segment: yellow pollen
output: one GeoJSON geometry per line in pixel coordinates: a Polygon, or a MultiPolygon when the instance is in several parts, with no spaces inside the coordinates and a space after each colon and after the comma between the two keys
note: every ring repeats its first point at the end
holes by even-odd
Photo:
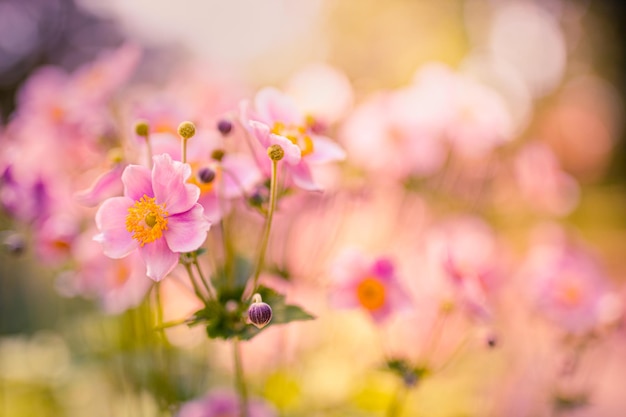
{"type": "Polygon", "coordinates": [[[290,125],[288,126],[281,122],[275,122],[271,130],[271,133],[285,137],[301,149],[301,154],[303,157],[314,152],[314,143],[310,136],[306,134],[307,132],[307,126],[290,125]]]}
{"type": "Polygon", "coordinates": [[[132,233],[132,237],[139,242],[142,247],[146,244],[154,241],[162,237],[163,230],[167,230],[167,218],[168,214],[163,204],[156,204],[155,198],[144,195],[141,199],[128,209],[128,214],[126,218],[126,229],[132,233]]]}
{"type": "Polygon", "coordinates": [[[372,311],[378,310],[380,308],[384,305],[386,297],[386,290],[384,285],[377,279],[373,277],[367,277],[360,282],[357,287],[357,298],[361,305],[366,309],[372,311]]]}

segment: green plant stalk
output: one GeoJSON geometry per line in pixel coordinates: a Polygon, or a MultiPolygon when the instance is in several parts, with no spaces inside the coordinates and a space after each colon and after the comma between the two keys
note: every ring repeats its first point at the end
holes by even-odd
{"type": "Polygon", "coordinates": [[[263,234],[261,240],[256,266],[253,277],[252,293],[251,296],[255,293],[258,285],[258,279],[264,263],[266,251],[267,249],[273,216],[276,204],[278,183],[277,178],[277,161],[272,160],[271,171],[269,204],[267,215],[265,219],[263,234]]]}
{"type": "Polygon", "coordinates": [[[393,396],[387,410],[386,417],[397,417],[401,416],[404,403],[407,393],[407,388],[402,383],[396,391],[393,396]]]}
{"type": "Polygon", "coordinates": [[[202,302],[206,304],[207,301],[201,291],[196,281],[190,264],[186,262],[182,262],[188,274],[196,295],[202,302]]]}
{"type": "Polygon", "coordinates": [[[207,291],[209,300],[210,299],[214,299],[216,298],[214,293],[209,284],[201,269],[198,260],[197,255],[194,251],[193,256],[193,263],[195,266],[201,281],[203,285],[207,291]]]}
{"type": "Polygon", "coordinates": [[[240,346],[240,342],[238,338],[233,338],[233,354],[235,369],[235,384],[239,395],[240,409],[240,417],[249,417],[249,412],[248,403],[249,405],[247,386],[246,386],[242,363],[240,346]]]}
{"type": "Polygon", "coordinates": [[[153,152],[149,135],[146,135],[145,138],[146,143],[147,147],[148,159],[148,167],[151,167],[153,163],[152,157],[153,159],[153,152]]]}

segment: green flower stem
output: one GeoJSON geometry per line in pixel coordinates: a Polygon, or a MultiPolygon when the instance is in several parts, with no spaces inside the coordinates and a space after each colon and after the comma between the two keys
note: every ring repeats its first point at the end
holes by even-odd
{"type": "Polygon", "coordinates": [[[408,391],[405,385],[401,384],[396,391],[393,396],[387,410],[386,417],[397,417],[401,416],[402,411],[403,407],[408,391]]]}
{"type": "Polygon", "coordinates": [[[214,293],[209,284],[207,279],[202,272],[198,260],[197,255],[194,251],[193,256],[193,263],[195,266],[201,281],[203,285],[207,291],[209,299],[214,299],[216,298],[214,293]]]}
{"type": "Polygon", "coordinates": [[[250,296],[256,292],[258,284],[258,279],[263,266],[266,252],[268,244],[272,221],[276,204],[278,183],[277,178],[277,161],[272,160],[271,171],[269,205],[265,220],[263,233],[260,245],[259,246],[259,251],[256,266],[253,277],[252,293],[250,296]]]}
{"type": "Polygon", "coordinates": [[[196,295],[202,302],[206,304],[207,301],[205,297],[202,293],[197,283],[190,264],[187,262],[182,262],[188,274],[196,295]]]}
{"type": "Polygon", "coordinates": [[[161,283],[157,281],[154,285],[155,298],[156,310],[156,319],[157,323],[156,328],[160,334],[164,344],[167,346],[170,344],[165,333],[163,325],[163,311],[161,295],[161,283]]]}
{"type": "Polygon", "coordinates": [[[182,137],[181,148],[182,162],[185,163],[186,163],[187,155],[187,140],[189,139],[183,138],[182,137]]]}
{"type": "Polygon", "coordinates": [[[240,342],[238,338],[233,338],[233,354],[235,369],[235,382],[236,388],[239,394],[240,408],[240,417],[248,417],[249,413],[248,402],[248,393],[243,370],[241,355],[240,342]]]}
{"type": "Polygon", "coordinates": [[[148,167],[151,167],[153,163],[153,159],[152,161],[153,156],[153,152],[152,148],[149,134],[145,136],[146,146],[147,144],[148,160],[148,167]]]}

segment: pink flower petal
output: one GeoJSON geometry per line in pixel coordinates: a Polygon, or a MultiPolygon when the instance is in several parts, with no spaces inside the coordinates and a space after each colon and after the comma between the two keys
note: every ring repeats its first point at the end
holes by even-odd
{"type": "Polygon", "coordinates": [[[346,156],[346,152],[336,143],[330,139],[322,136],[316,136],[313,138],[314,144],[314,152],[305,157],[308,163],[322,163],[345,160],[346,156]]]}
{"type": "Polygon", "coordinates": [[[227,154],[222,161],[223,176],[222,177],[222,188],[220,191],[225,198],[233,198],[241,196],[243,192],[249,190],[260,181],[262,177],[260,172],[256,166],[254,159],[247,155],[227,154]]]}
{"type": "Polygon", "coordinates": [[[138,247],[138,242],[132,238],[131,234],[126,228],[126,218],[128,214],[128,208],[133,205],[134,201],[127,197],[114,197],[105,201],[98,210],[95,217],[96,224],[101,233],[93,238],[102,244],[105,255],[112,258],[121,258],[126,256],[138,247]]]}
{"type": "Polygon", "coordinates": [[[210,228],[210,224],[203,215],[203,207],[199,204],[195,204],[192,209],[186,212],[168,216],[168,229],[163,233],[170,250],[177,252],[190,252],[199,248],[205,241],[207,232],[210,228]]]}
{"type": "Polygon", "coordinates": [[[231,202],[227,200],[220,202],[215,192],[209,192],[201,194],[198,203],[203,206],[204,212],[204,216],[208,219],[210,223],[215,223],[219,222],[222,217],[224,213],[228,213],[231,206],[231,202]]]}
{"type": "Polygon", "coordinates": [[[310,170],[308,166],[302,161],[299,165],[289,166],[289,171],[291,172],[293,181],[297,186],[305,190],[312,191],[320,191],[322,190],[319,185],[315,183],[310,170]]]}
{"type": "Polygon", "coordinates": [[[92,185],[87,189],[76,193],[75,198],[79,203],[88,207],[93,207],[97,205],[105,199],[122,193],[123,189],[123,184],[121,180],[122,171],[120,166],[117,166],[112,169],[98,176],[92,185]]]}
{"type": "Polygon", "coordinates": [[[252,132],[256,138],[261,144],[265,148],[269,147],[271,144],[269,137],[270,135],[270,130],[269,126],[263,123],[257,121],[249,121],[249,125],[252,130],[252,132]]]}
{"type": "Polygon", "coordinates": [[[287,138],[283,136],[274,134],[270,134],[270,142],[272,146],[276,144],[282,147],[284,154],[283,161],[291,165],[297,165],[301,160],[301,149],[287,138]]]}
{"type": "Polygon", "coordinates": [[[259,117],[264,122],[270,125],[278,121],[287,124],[293,124],[298,125],[302,124],[302,116],[295,103],[291,98],[274,88],[269,87],[261,90],[255,95],[255,108],[259,117]]]}
{"type": "Polygon", "coordinates": [[[147,276],[157,282],[161,280],[175,268],[179,260],[179,254],[171,251],[167,243],[165,238],[160,238],[139,248],[139,251],[143,259],[147,269],[147,276]]]}
{"type": "Polygon", "coordinates": [[[165,208],[170,215],[184,212],[190,209],[198,200],[200,194],[200,190],[196,185],[185,183],[191,174],[191,167],[178,161],[173,161],[167,153],[153,157],[154,165],[152,173],[152,182],[154,191],[154,195],[158,204],[165,204],[165,208]]]}
{"type": "Polygon", "coordinates": [[[124,185],[124,195],[130,198],[134,201],[138,201],[145,195],[152,198],[154,195],[152,185],[151,174],[149,169],[143,166],[137,165],[128,165],[122,174],[122,181],[124,185]]]}

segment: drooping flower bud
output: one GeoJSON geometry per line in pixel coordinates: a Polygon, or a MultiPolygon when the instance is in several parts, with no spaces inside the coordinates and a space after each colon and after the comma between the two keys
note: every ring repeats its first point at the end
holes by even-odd
{"type": "Polygon", "coordinates": [[[260,295],[257,293],[252,296],[252,302],[248,310],[248,322],[256,327],[260,329],[264,327],[271,321],[272,315],[272,310],[268,303],[263,302],[260,295]]]}
{"type": "Polygon", "coordinates": [[[218,121],[217,128],[222,135],[226,136],[232,131],[233,125],[231,121],[226,119],[222,119],[218,121]]]}
{"type": "Polygon", "coordinates": [[[278,144],[274,144],[267,148],[267,154],[272,161],[280,161],[284,156],[284,152],[283,148],[279,145],[278,144]]]}
{"type": "Polygon", "coordinates": [[[192,138],[195,134],[196,130],[195,126],[192,122],[188,121],[183,121],[178,127],[178,134],[184,139],[188,139],[192,138]]]}

